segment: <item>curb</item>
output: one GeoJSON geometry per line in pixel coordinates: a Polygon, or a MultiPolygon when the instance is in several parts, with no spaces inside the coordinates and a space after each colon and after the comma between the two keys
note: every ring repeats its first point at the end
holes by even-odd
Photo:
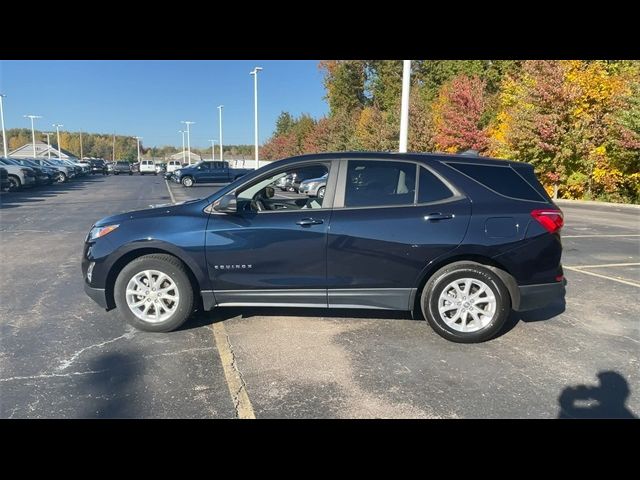
{"type": "Polygon", "coordinates": [[[634,204],[626,204],[606,202],[592,201],[580,200],[558,199],[552,201],[555,203],[561,205],[577,205],[594,206],[613,207],[625,209],[640,210],[640,205],[634,204]]]}

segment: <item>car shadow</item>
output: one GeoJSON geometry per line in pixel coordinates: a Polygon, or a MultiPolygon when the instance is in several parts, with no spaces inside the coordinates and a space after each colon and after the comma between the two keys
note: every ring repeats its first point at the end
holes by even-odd
{"type": "Polygon", "coordinates": [[[625,378],[616,371],[602,371],[597,374],[599,385],[579,385],[566,387],[558,397],[559,411],[558,418],[563,419],[628,419],[639,418],[625,405],[630,393],[630,388],[625,378]]]}

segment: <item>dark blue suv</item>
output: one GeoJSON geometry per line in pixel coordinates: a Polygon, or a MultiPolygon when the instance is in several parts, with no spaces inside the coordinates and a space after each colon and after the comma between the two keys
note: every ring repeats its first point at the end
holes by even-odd
{"type": "Polygon", "coordinates": [[[86,239],[82,262],[86,293],[107,310],[117,308],[128,323],[146,331],[171,331],[184,323],[195,308],[209,310],[219,306],[260,306],[394,309],[421,312],[436,332],[448,340],[467,343],[487,340],[499,332],[512,309],[518,311],[536,309],[563,298],[565,292],[561,256],[560,231],[564,217],[538,181],[530,164],[461,155],[369,153],[357,152],[300,156],[274,162],[238,179],[210,197],[108,217],[97,222],[86,239]],[[276,190],[277,181],[288,174],[313,169],[316,177],[320,167],[327,176],[324,198],[276,190]]]}

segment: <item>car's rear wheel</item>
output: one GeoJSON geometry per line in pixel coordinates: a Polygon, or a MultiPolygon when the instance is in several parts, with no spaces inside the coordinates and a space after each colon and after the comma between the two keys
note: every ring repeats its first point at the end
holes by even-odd
{"type": "Polygon", "coordinates": [[[190,187],[193,186],[194,180],[193,182],[193,178],[189,176],[185,176],[181,181],[182,185],[186,187],[190,187]]]}
{"type": "Polygon", "coordinates": [[[447,340],[462,343],[475,343],[489,340],[500,332],[511,311],[511,299],[507,289],[499,277],[489,269],[475,262],[463,261],[453,263],[442,268],[435,273],[424,287],[421,298],[421,305],[423,313],[433,330],[447,340]]]}
{"type": "Polygon", "coordinates": [[[114,288],[114,294],[116,305],[122,317],[131,325],[140,330],[156,332],[166,332],[176,329],[186,321],[193,311],[194,293],[184,265],[180,260],[170,255],[160,254],[152,254],[140,257],[127,264],[117,277],[114,288]]]}
{"type": "Polygon", "coordinates": [[[21,186],[21,182],[20,180],[17,176],[11,175],[9,177],[9,191],[13,191],[18,190],[21,186]]]}
{"type": "Polygon", "coordinates": [[[324,199],[325,191],[325,187],[321,187],[318,191],[317,196],[322,199],[323,197],[324,199]]]}

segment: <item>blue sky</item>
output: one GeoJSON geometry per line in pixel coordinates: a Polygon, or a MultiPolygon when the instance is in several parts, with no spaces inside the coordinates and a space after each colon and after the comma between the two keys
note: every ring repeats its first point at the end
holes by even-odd
{"type": "Polygon", "coordinates": [[[209,138],[218,139],[218,105],[223,104],[223,138],[225,144],[253,144],[253,78],[249,73],[256,65],[265,68],[259,74],[259,132],[261,144],[272,134],[277,116],[283,110],[293,114],[308,113],[317,118],[328,111],[317,61],[185,61],[154,61],[140,60],[118,61],[0,61],[0,92],[5,94],[4,104],[6,128],[30,127],[30,122],[22,116],[26,114],[43,115],[42,119],[36,120],[36,130],[49,131],[52,123],[63,123],[66,130],[141,136],[144,146],[181,145],[181,120],[196,121],[191,127],[191,145],[200,149],[210,145],[209,138]]]}

